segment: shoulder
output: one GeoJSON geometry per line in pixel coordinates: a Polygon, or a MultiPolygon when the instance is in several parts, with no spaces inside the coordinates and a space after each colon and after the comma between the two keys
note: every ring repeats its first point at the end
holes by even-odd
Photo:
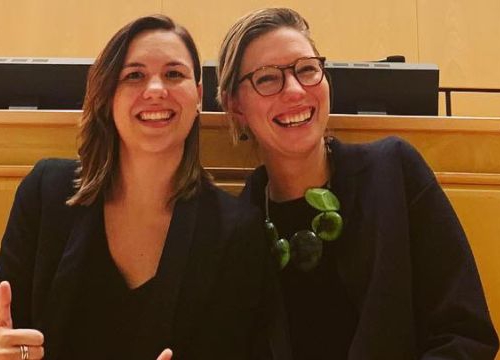
{"type": "Polygon", "coordinates": [[[410,144],[406,141],[396,136],[391,136],[375,141],[366,143],[352,144],[344,143],[332,138],[327,140],[334,153],[336,152],[343,156],[361,156],[373,161],[377,159],[392,160],[417,158],[421,160],[421,157],[417,150],[410,144]]]}
{"type": "Polygon", "coordinates": [[[261,217],[259,209],[254,205],[245,201],[240,197],[236,197],[212,184],[204,184],[202,192],[202,199],[201,203],[202,211],[205,210],[217,213],[224,220],[234,224],[238,223],[240,224],[250,222],[257,218],[261,217]]]}
{"type": "Polygon", "coordinates": [[[391,136],[374,142],[359,144],[346,144],[334,139],[330,142],[333,153],[333,165],[336,170],[336,181],[341,182],[353,175],[358,175],[365,185],[379,189],[385,186],[389,189],[401,188],[411,198],[430,186],[437,186],[437,182],[433,172],[420,153],[408,142],[396,136],[391,136]]]}
{"type": "Polygon", "coordinates": [[[30,173],[22,181],[19,188],[18,193],[27,195],[36,196],[41,200],[47,199],[48,201],[60,198],[65,200],[72,195],[74,189],[73,182],[75,178],[75,173],[79,164],[76,160],[64,159],[53,159],[43,159],[36,163],[30,173]]]}
{"type": "Polygon", "coordinates": [[[347,144],[334,139],[328,140],[332,149],[335,163],[347,164],[352,167],[365,167],[380,168],[387,170],[398,168],[405,172],[408,171],[414,171],[420,169],[425,173],[429,172],[429,168],[422,156],[410,143],[396,136],[391,136],[373,142],[360,144],[347,144]]]}
{"type": "Polygon", "coordinates": [[[43,159],[37,162],[34,166],[32,170],[28,175],[27,178],[44,179],[62,181],[74,178],[76,170],[78,166],[78,160],[64,159],[49,158],[47,159],[43,159]]]}

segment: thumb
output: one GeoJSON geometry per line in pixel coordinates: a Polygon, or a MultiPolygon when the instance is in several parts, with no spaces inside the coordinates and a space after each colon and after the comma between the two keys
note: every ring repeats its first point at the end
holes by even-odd
{"type": "Polygon", "coordinates": [[[169,349],[165,349],[160,355],[157,359],[158,360],[171,360],[173,358],[173,354],[171,350],[169,349]]]}
{"type": "Polygon", "coordinates": [[[12,296],[10,284],[8,281],[2,281],[0,284],[0,327],[12,328],[11,305],[12,296]]]}

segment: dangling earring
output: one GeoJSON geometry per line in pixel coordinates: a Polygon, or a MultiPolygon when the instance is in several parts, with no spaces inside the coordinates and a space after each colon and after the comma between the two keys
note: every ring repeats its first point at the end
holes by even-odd
{"type": "Polygon", "coordinates": [[[245,141],[249,140],[249,137],[246,131],[245,131],[246,129],[246,128],[242,130],[239,136],[239,140],[241,141],[245,141]]]}

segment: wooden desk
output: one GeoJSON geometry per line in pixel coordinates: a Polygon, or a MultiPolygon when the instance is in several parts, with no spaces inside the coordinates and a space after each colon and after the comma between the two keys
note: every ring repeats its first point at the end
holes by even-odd
{"type": "MultiPolygon", "coordinates": [[[[496,327],[500,330],[500,254],[500,118],[391,117],[379,116],[347,116],[331,115],[329,122],[329,131],[344,142],[367,142],[391,135],[397,135],[412,143],[422,154],[434,171],[454,206],[468,236],[478,265],[490,308],[496,327]]],[[[37,160],[47,157],[76,157],[78,111],[0,111],[0,235],[3,233],[15,190],[19,182],[37,160]]],[[[224,116],[218,113],[203,113],[201,120],[201,153],[204,166],[209,167],[220,185],[233,193],[239,192],[245,177],[253,167],[259,163],[256,151],[249,142],[236,147],[232,145],[228,131],[228,123],[224,116]]]]}

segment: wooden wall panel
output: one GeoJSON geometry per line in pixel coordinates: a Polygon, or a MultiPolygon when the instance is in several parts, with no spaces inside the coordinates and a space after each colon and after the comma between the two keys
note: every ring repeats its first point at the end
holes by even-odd
{"type": "Polygon", "coordinates": [[[440,68],[440,79],[441,86],[467,87],[487,87],[500,88],[500,47],[497,42],[500,37],[500,23],[498,19],[500,12],[500,0],[482,0],[478,2],[463,0],[416,0],[418,5],[418,36],[419,58],[420,62],[430,62],[437,63],[440,68]]]}
{"type": "MultiPolygon", "coordinates": [[[[431,62],[440,65],[442,86],[500,87],[500,47],[494,45],[500,36],[500,22],[496,21],[500,10],[500,2],[496,0],[482,0],[480,4],[464,0],[381,0],[377,2],[366,0],[352,2],[344,0],[250,0],[243,2],[233,2],[229,0],[215,0],[203,2],[195,0],[131,0],[126,2],[90,0],[85,2],[74,0],[20,0],[18,1],[0,1],[0,56],[53,57],[95,57],[113,33],[131,19],[146,14],[162,12],[170,15],[191,30],[198,44],[203,60],[215,59],[223,36],[235,19],[253,9],[268,6],[288,6],[296,9],[310,21],[313,35],[321,52],[331,60],[374,60],[393,54],[404,54],[409,62],[431,62]]],[[[498,96],[462,95],[456,101],[456,114],[466,116],[496,116],[500,113],[498,96]]],[[[444,114],[444,107],[440,107],[440,114],[444,114]]]]}
{"type": "Polygon", "coordinates": [[[202,4],[196,0],[177,1],[173,0],[163,0],[163,9],[189,28],[199,45],[203,59],[215,59],[223,36],[236,19],[250,11],[261,7],[278,6],[290,7],[298,11],[309,21],[313,36],[321,53],[330,59],[345,60],[374,60],[394,54],[405,54],[410,61],[417,61],[417,42],[415,0],[381,0],[376,2],[364,0],[354,2],[344,1],[314,0],[307,1],[299,0],[250,0],[243,2],[236,2],[228,0],[208,1],[202,4]]]}
{"type": "MultiPolygon", "coordinates": [[[[500,117],[500,93],[452,93],[452,114],[455,116],[467,116],[472,113],[476,116],[500,117]]],[[[499,65],[498,66],[500,72],[500,57],[498,60],[499,65]]],[[[500,83],[496,86],[500,89],[500,83]]]]}
{"type": "Polygon", "coordinates": [[[161,0],[134,0],[120,1],[84,0],[18,0],[14,1],[0,1],[0,56],[53,57],[95,57],[114,33],[122,26],[134,18],[143,15],[162,12],[161,0]]]}
{"type": "MultiPolygon", "coordinates": [[[[477,189],[452,186],[444,188],[462,224],[467,235],[477,264],[488,303],[491,316],[498,332],[500,328],[500,272],[498,262],[500,255],[500,223],[498,220],[498,214],[500,214],[500,186],[488,189],[477,189]]],[[[500,359],[500,354],[498,354],[496,360],[500,359]]]]}

